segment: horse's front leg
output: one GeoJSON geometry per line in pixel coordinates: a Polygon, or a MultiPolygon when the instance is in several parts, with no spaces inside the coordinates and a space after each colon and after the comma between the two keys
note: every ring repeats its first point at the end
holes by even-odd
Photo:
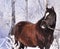
{"type": "Polygon", "coordinates": [[[41,49],[45,49],[43,47],[39,47],[41,49]]]}
{"type": "Polygon", "coordinates": [[[24,46],[21,42],[20,45],[19,49],[24,49],[24,46]]]}
{"type": "Polygon", "coordinates": [[[49,49],[51,45],[51,43],[47,43],[45,47],[45,49],[49,49]]]}
{"type": "Polygon", "coordinates": [[[40,49],[44,49],[44,46],[39,46],[40,49]]]}

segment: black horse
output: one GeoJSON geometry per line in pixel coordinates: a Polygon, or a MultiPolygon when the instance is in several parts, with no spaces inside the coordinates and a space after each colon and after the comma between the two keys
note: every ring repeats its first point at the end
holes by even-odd
{"type": "Polygon", "coordinates": [[[16,24],[13,29],[13,32],[11,34],[15,35],[15,39],[16,39],[16,41],[19,41],[20,42],[20,48],[19,49],[21,49],[21,48],[24,49],[24,46],[26,46],[26,47],[29,46],[29,47],[36,47],[36,46],[39,46],[40,49],[44,49],[45,46],[45,49],[49,49],[52,43],[54,38],[53,36],[53,32],[55,31],[49,28],[50,27],[52,28],[55,29],[55,25],[56,25],[56,14],[53,7],[52,8],[46,8],[46,11],[44,17],[35,24],[29,22],[31,22],[23,21],[16,24]],[[48,26],[49,26],[49,27],[48,26]]]}

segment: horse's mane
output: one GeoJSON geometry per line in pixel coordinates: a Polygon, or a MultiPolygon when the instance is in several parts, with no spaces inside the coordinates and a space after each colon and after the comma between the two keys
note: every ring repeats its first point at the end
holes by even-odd
{"type": "Polygon", "coordinates": [[[45,17],[41,18],[36,24],[38,26],[42,23],[42,19],[43,21],[45,17]]]}

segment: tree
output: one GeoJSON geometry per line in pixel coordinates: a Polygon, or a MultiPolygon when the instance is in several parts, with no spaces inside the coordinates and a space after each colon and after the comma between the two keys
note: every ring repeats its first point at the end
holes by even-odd
{"type": "Polygon", "coordinates": [[[14,24],[15,26],[15,0],[11,0],[11,4],[12,10],[12,16],[11,27],[9,35],[11,33],[12,35],[14,24]]]}
{"type": "Polygon", "coordinates": [[[15,24],[15,0],[12,0],[11,4],[12,2],[12,28],[15,24]]]}
{"type": "Polygon", "coordinates": [[[28,22],[28,0],[24,0],[26,1],[26,9],[25,7],[26,13],[26,19],[28,22]]]}

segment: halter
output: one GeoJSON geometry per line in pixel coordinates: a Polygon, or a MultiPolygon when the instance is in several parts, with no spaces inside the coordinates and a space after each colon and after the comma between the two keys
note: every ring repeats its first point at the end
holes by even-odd
{"type": "Polygon", "coordinates": [[[55,29],[49,26],[46,26],[51,30],[55,30],[60,31],[60,29],[56,29],[55,27],[55,29]]]}

